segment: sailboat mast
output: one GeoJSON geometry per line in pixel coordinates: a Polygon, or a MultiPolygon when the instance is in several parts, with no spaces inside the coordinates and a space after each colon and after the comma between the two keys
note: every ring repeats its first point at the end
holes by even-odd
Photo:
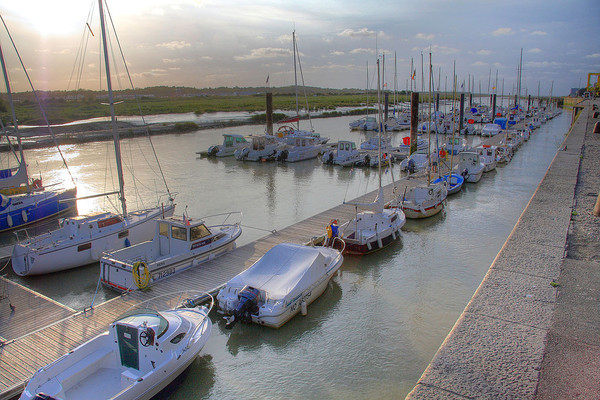
{"type": "MultiPolygon", "coordinates": [[[[17,120],[13,101],[11,88],[9,79],[6,67],[2,49],[0,44],[0,61],[5,82],[9,104],[11,109],[12,116],[14,129],[18,144],[21,159],[20,162],[21,166],[25,169],[25,174],[27,177],[27,165],[24,158],[24,154],[22,146],[21,138],[18,129],[18,120],[17,120]]],[[[27,192],[29,192],[29,183],[27,178],[26,184],[27,186],[27,192]]]]}
{"type": "Polygon", "coordinates": [[[378,165],[379,185],[380,190],[382,186],[381,167],[381,163],[382,159],[381,154],[381,133],[383,129],[382,116],[381,102],[380,93],[381,89],[380,76],[380,62],[378,56],[377,61],[377,87],[378,109],[378,120],[379,124],[378,129],[378,137],[379,141],[378,150],[378,165]]]}
{"type": "Polygon", "coordinates": [[[298,91],[297,70],[296,51],[297,51],[295,35],[295,29],[293,32],[293,56],[294,66],[295,86],[296,108],[296,113],[298,120],[297,125],[297,129],[299,129],[299,112],[298,91]]]}
{"type": "Polygon", "coordinates": [[[115,150],[115,154],[119,183],[119,195],[122,208],[122,211],[124,218],[127,214],[126,201],[125,197],[123,173],[119,135],[116,124],[113,95],[111,81],[107,42],[105,24],[102,0],[98,0],[99,8],[99,13],[101,25],[101,29],[105,66],[107,78],[107,85],[111,118],[111,123],[115,150]]]}

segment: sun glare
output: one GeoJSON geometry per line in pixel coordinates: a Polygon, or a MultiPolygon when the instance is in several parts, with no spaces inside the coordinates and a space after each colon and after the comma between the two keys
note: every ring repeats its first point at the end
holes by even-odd
{"type": "Polygon", "coordinates": [[[41,35],[48,36],[56,36],[72,34],[80,31],[84,25],[88,12],[89,3],[84,1],[62,0],[64,1],[53,1],[35,0],[37,1],[17,2],[13,6],[13,11],[21,20],[23,24],[28,24],[30,29],[38,31],[41,35]]]}

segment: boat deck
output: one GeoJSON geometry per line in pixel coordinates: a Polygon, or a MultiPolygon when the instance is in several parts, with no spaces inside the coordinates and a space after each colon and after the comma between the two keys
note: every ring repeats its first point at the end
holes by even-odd
{"type": "MultiPolygon", "coordinates": [[[[335,218],[342,223],[353,218],[355,214],[355,206],[342,204],[268,235],[258,240],[235,249],[215,259],[156,283],[147,290],[134,292],[112,299],[85,311],[77,311],[61,305],[44,296],[2,278],[1,284],[6,285],[10,298],[0,298],[0,333],[4,341],[0,346],[0,399],[9,399],[19,394],[27,381],[37,369],[49,363],[102,332],[124,311],[137,303],[157,296],[189,290],[196,290],[214,293],[229,280],[250,266],[275,245],[283,242],[308,243],[311,238],[325,234],[327,222],[335,218]],[[15,306],[13,311],[8,304],[15,306]]],[[[426,175],[422,172],[396,181],[397,194],[404,192],[405,188],[418,185],[426,175]]],[[[375,200],[377,190],[353,200],[363,202],[375,200]]],[[[391,199],[393,188],[392,184],[384,187],[385,199],[391,199]]],[[[498,135],[483,141],[487,144],[498,144],[501,139],[498,135]]]]}

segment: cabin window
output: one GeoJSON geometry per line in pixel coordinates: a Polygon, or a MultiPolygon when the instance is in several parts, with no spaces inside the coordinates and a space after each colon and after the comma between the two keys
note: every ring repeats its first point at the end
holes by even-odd
{"type": "Polygon", "coordinates": [[[182,227],[172,226],[171,230],[171,234],[172,238],[186,241],[187,239],[187,229],[182,227]]]}
{"type": "Polygon", "coordinates": [[[228,147],[233,145],[233,137],[227,136],[225,138],[225,145],[228,147]]]}
{"type": "Polygon", "coordinates": [[[159,224],[159,235],[162,236],[168,237],[169,235],[169,227],[167,223],[161,222],[159,224]]]}
{"type": "Polygon", "coordinates": [[[204,225],[200,225],[191,228],[191,233],[190,231],[191,239],[189,240],[193,241],[210,235],[211,234],[207,227],[204,225]]]}

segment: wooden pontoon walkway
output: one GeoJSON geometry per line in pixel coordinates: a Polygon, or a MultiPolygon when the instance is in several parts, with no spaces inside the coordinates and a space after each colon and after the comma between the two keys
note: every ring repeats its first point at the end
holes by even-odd
{"type": "MultiPolygon", "coordinates": [[[[112,299],[85,311],[76,311],[0,276],[0,286],[0,302],[0,376],[0,399],[9,399],[19,394],[28,380],[36,370],[65,354],[95,336],[105,331],[112,322],[128,308],[140,302],[157,296],[189,290],[196,290],[214,293],[230,279],[250,266],[275,245],[283,242],[306,243],[312,238],[324,234],[328,221],[336,219],[342,223],[354,218],[356,210],[354,206],[342,204],[240,247],[211,261],[158,282],[145,291],[137,291],[112,299]]],[[[413,186],[422,181],[423,175],[418,173],[409,178],[405,178],[396,182],[396,193],[403,193],[406,186],[413,186]]],[[[375,200],[376,190],[357,199],[362,202],[375,200]]],[[[385,199],[392,199],[393,185],[389,184],[384,189],[385,199]]],[[[502,139],[498,136],[484,140],[489,144],[496,144],[502,139]]]]}

